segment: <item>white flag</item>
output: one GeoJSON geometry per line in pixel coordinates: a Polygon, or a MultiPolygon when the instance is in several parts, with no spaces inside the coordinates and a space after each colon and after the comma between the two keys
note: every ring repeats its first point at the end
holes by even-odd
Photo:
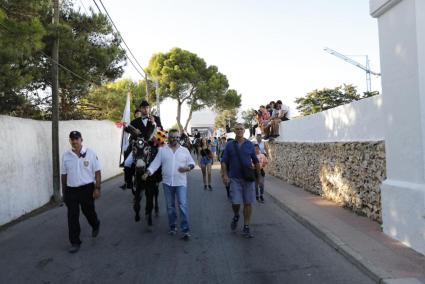
{"type": "MultiPolygon", "coordinates": [[[[130,122],[130,93],[128,93],[127,98],[126,104],[124,110],[122,120],[122,122],[124,122],[128,125],[130,122]]],[[[122,154],[127,149],[129,142],[129,136],[130,134],[126,132],[125,131],[123,135],[122,146],[122,154]]]]}

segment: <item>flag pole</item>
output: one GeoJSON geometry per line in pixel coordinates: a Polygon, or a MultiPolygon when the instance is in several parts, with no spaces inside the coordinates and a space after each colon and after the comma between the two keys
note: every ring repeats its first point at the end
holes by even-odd
{"type": "Polygon", "coordinates": [[[124,136],[124,124],[122,124],[122,130],[121,141],[120,152],[119,163],[119,167],[121,167],[122,159],[123,142],[124,136]]]}
{"type": "MultiPolygon", "coordinates": [[[[126,103],[123,114],[122,121],[121,121],[123,129],[122,128],[121,143],[120,150],[119,165],[121,168],[121,163],[126,161],[122,161],[123,151],[124,143],[125,143],[124,139],[125,139],[124,127],[124,123],[129,124],[130,122],[130,111],[131,107],[130,104],[131,97],[130,90],[128,90],[127,96],[126,103]]],[[[126,146],[129,147],[129,145],[126,146]]]]}

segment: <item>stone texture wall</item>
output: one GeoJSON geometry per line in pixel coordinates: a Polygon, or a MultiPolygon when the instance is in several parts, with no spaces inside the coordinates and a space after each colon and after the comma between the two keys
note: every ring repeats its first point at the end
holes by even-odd
{"type": "Polygon", "coordinates": [[[386,176],[384,141],[377,142],[346,142],[324,143],[309,143],[275,142],[269,143],[270,155],[269,173],[287,182],[330,200],[350,209],[359,214],[364,215],[381,223],[381,208],[380,185],[386,176]]]}

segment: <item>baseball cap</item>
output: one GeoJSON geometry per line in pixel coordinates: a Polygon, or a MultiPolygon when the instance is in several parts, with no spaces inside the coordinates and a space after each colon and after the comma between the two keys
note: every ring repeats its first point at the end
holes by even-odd
{"type": "Polygon", "coordinates": [[[75,139],[82,138],[82,136],[80,132],[78,131],[74,131],[76,130],[70,132],[69,137],[71,139],[75,139]]]}
{"type": "Polygon", "coordinates": [[[151,105],[145,100],[143,100],[140,104],[139,108],[140,107],[144,107],[149,106],[151,105]]]}

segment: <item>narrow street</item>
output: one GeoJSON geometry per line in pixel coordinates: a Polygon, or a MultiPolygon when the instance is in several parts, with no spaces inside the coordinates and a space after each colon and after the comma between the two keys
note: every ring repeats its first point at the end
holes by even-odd
{"type": "Polygon", "coordinates": [[[372,283],[372,281],[333,249],[297,222],[266,196],[266,204],[255,204],[252,228],[255,238],[246,240],[238,233],[230,233],[231,207],[227,200],[224,188],[219,177],[218,164],[213,169],[213,191],[203,191],[201,172],[197,167],[189,176],[189,202],[192,239],[186,242],[175,236],[167,235],[167,220],[161,186],[160,201],[160,216],[154,219],[154,232],[147,232],[144,222],[135,223],[132,208],[132,196],[130,191],[122,191],[119,187],[122,183],[122,176],[110,180],[103,184],[102,198],[96,203],[99,217],[101,221],[101,230],[97,239],[90,238],[91,230],[82,214],[80,218],[83,243],[79,252],[75,254],[67,253],[68,243],[65,206],[53,209],[19,223],[0,232],[0,283],[372,283]]]}

